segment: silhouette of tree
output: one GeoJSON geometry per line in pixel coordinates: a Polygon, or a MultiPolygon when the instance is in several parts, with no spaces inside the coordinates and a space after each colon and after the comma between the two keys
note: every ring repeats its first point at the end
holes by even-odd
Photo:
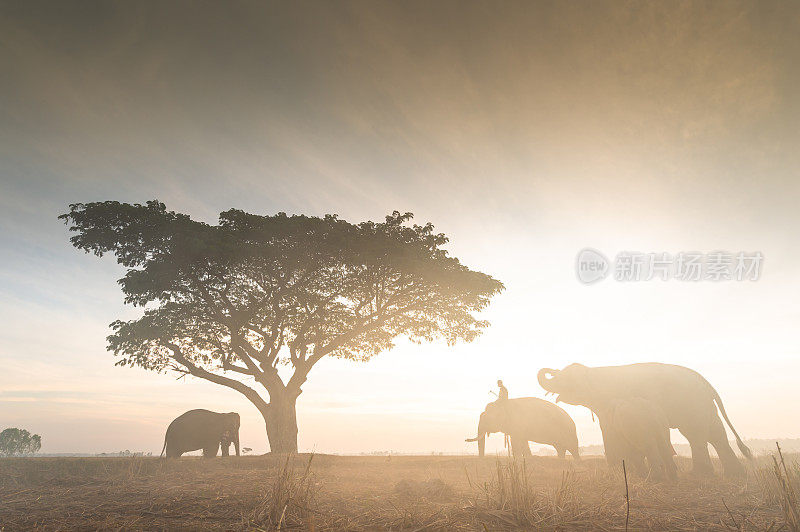
{"type": "Polygon", "coordinates": [[[41,446],[41,436],[34,434],[32,436],[28,430],[16,428],[7,428],[0,433],[0,455],[5,456],[25,455],[34,454],[40,450],[41,446]]]}
{"type": "Polygon", "coordinates": [[[168,369],[202,378],[240,392],[256,406],[265,419],[270,447],[273,452],[297,451],[296,400],[312,367],[325,356],[364,361],[391,347],[399,335],[418,343],[443,338],[448,344],[475,339],[489,323],[474,317],[504,285],[486,274],[470,270],[441,248],[449,239],[434,232],[432,225],[408,225],[412,215],[393,212],[383,223],[367,222],[352,224],[331,215],[316,217],[292,215],[258,216],[234,209],[221,213],[218,226],[197,222],[155,200],[142,205],[108,201],[70,205],[70,212],[60,216],[77,234],[70,239],[75,247],[100,256],[111,252],[128,271],[119,281],[128,304],[147,307],[139,320],[113,322],[107,348],[120,358],[116,365],[138,366],[159,372],[168,369]],[[293,372],[285,382],[278,374],[278,365],[291,365],[293,372]],[[267,390],[268,401],[256,390],[258,384],[267,390]]]}

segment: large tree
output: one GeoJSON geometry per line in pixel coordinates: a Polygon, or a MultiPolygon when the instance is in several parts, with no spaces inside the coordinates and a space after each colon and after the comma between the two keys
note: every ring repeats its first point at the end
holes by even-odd
{"type": "Polygon", "coordinates": [[[156,371],[171,370],[198,377],[240,392],[255,405],[265,419],[270,449],[274,452],[297,451],[296,401],[312,367],[324,356],[363,360],[392,347],[397,336],[420,342],[443,338],[450,345],[458,341],[473,341],[488,324],[475,316],[504,285],[490,276],[467,268],[443,249],[448,238],[434,232],[432,225],[410,225],[411,214],[392,213],[383,223],[365,222],[353,225],[333,215],[318,217],[277,215],[264,217],[233,209],[220,214],[218,225],[209,225],[172,211],[156,200],[142,205],[109,201],[71,205],[69,212],[60,216],[76,234],[70,238],[73,246],[100,256],[111,252],[127,271],[119,281],[127,303],[145,308],[139,320],[112,322],[113,333],[108,338],[108,349],[121,358],[116,365],[137,366],[156,371]],[[292,373],[287,380],[278,375],[278,365],[291,365],[292,373]],[[258,390],[259,385],[267,391],[267,399],[258,390]]]}

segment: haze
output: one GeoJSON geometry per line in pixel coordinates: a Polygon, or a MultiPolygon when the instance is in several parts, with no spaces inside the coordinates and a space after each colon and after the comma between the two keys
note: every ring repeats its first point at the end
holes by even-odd
{"type": "MultiPolygon", "coordinates": [[[[109,257],[98,261],[71,248],[65,226],[56,219],[71,203],[112,199],[135,203],[157,198],[170,208],[213,223],[219,212],[234,207],[258,213],[337,214],[348,221],[377,220],[394,210],[415,212],[416,223],[432,222],[452,240],[447,248],[469,266],[497,277],[507,286],[484,315],[493,325],[473,344],[419,346],[405,342],[367,363],[322,360],[298,400],[299,447],[320,452],[476,452],[468,442],[496,380],[502,377],[512,396],[545,396],[535,379],[538,368],[654,361],[683,364],[699,371],[717,388],[739,433],[746,438],[800,437],[799,348],[795,329],[800,316],[800,254],[797,248],[800,146],[800,43],[793,29],[800,19],[795,3],[721,3],[703,4],[619,3],[250,3],[226,4],[100,3],[87,7],[27,2],[0,6],[0,361],[0,426],[24,427],[43,436],[42,452],[159,451],[168,422],[191,407],[242,413],[242,446],[265,452],[264,424],[255,408],[234,392],[197,380],[116,367],[104,344],[110,321],[138,314],[124,305],[116,280],[123,272],[109,257]],[[759,251],[766,257],[757,282],[605,282],[586,287],[575,279],[574,256],[587,245],[605,252],[759,251]]],[[[586,408],[565,406],[576,422],[582,446],[601,442],[600,431],[586,408]]],[[[488,450],[502,449],[502,438],[494,436],[488,450]]]]}

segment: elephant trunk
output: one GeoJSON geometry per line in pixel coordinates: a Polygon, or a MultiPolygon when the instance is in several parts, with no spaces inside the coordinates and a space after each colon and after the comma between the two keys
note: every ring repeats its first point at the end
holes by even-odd
{"type": "Polygon", "coordinates": [[[477,442],[478,444],[479,456],[482,457],[485,455],[485,441],[486,435],[485,418],[484,420],[485,413],[482,413],[479,420],[478,429],[478,434],[476,437],[467,439],[464,441],[471,442],[477,442]]]}
{"type": "Polygon", "coordinates": [[[240,455],[240,447],[239,436],[239,432],[240,431],[236,430],[233,437],[233,441],[235,449],[236,455],[238,458],[240,455]]]}
{"type": "Polygon", "coordinates": [[[556,393],[552,386],[552,381],[554,377],[559,371],[551,368],[543,368],[537,373],[537,378],[539,383],[545,391],[556,393]]]}

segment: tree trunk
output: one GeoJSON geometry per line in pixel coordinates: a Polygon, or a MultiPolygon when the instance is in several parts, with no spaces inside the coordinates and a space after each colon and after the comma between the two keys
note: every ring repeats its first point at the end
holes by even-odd
{"type": "Polygon", "coordinates": [[[269,411],[262,413],[265,420],[268,439],[271,453],[294,453],[298,452],[297,439],[298,430],[296,416],[296,397],[286,394],[270,393],[269,411]]]}

